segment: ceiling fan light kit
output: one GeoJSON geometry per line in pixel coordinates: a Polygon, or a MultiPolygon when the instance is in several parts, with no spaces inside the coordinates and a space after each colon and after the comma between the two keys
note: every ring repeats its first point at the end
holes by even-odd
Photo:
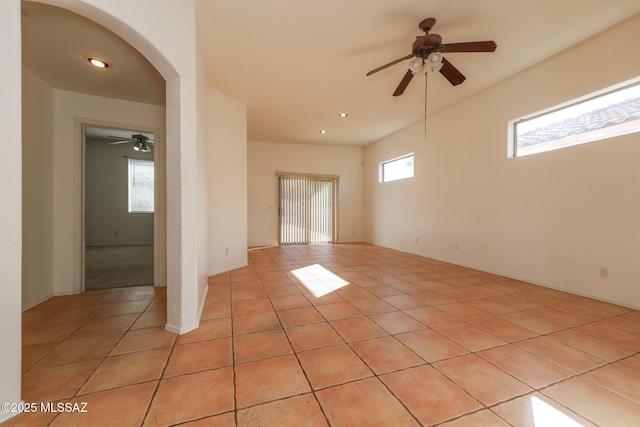
{"type": "Polygon", "coordinates": [[[133,142],[133,150],[141,152],[152,152],[150,145],[154,145],[154,141],[149,139],[148,137],[140,133],[131,135],[131,138],[125,138],[114,136],[108,136],[109,138],[118,139],[119,141],[110,142],[109,145],[129,143],[133,142]]]}
{"type": "Polygon", "coordinates": [[[441,70],[443,66],[443,62],[442,62],[444,58],[441,53],[435,52],[433,52],[428,56],[427,61],[432,72],[436,72],[441,70]]]}
{"type": "Polygon", "coordinates": [[[409,68],[414,75],[416,75],[420,73],[424,70],[424,61],[421,57],[417,57],[410,63],[409,68]]]}
{"type": "Polygon", "coordinates": [[[146,142],[142,141],[137,141],[136,143],[135,141],[133,148],[135,151],[144,152],[151,152],[151,150],[149,146],[146,142]]]}

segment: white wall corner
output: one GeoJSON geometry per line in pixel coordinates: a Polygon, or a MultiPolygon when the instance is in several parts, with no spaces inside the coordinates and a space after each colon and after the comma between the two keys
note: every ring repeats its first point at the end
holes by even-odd
{"type": "Polygon", "coordinates": [[[248,227],[247,212],[247,111],[246,106],[210,88],[207,88],[207,148],[206,152],[208,221],[207,233],[208,253],[207,275],[213,275],[242,266],[247,266],[247,231],[248,227]]]}
{"type": "Polygon", "coordinates": [[[203,293],[200,298],[200,301],[198,309],[197,322],[188,325],[184,327],[180,327],[175,325],[167,324],[165,326],[165,330],[179,335],[183,335],[198,328],[200,324],[205,306],[209,288],[205,285],[203,293]]]}
{"type": "MultiPolygon", "coordinates": [[[[4,63],[0,71],[0,127],[3,137],[0,142],[3,158],[3,166],[0,170],[0,192],[3,202],[0,208],[0,274],[0,325],[2,325],[2,351],[0,351],[0,365],[2,369],[0,384],[0,402],[21,402],[21,362],[22,250],[22,121],[22,102],[21,95],[22,81],[20,11],[21,4],[19,0],[0,1],[0,26],[2,33],[0,40],[0,51],[3,55],[4,63]]],[[[13,413],[0,413],[0,421],[13,417],[13,413]]]]}
{"type": "Polygon", "coordinates": [[[53,293],[49,293],[43,296],[42,296],[36,300],[32,301],[23,302],[23,305],[22,310],[25,311],[53,297],[54,295],[53,293]]]}

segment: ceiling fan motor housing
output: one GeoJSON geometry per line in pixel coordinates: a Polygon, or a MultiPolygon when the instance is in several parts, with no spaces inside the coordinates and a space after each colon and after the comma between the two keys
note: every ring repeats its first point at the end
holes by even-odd
{"type": "Polygon", "coordinates": [[[427,57],[431,53],[438,50],[439,47],[442,43],[442,37],[437,34],[428,34],[424,36],[418,36],[414,42],[412,46],[412,51],[416,56],[427,57]]]}

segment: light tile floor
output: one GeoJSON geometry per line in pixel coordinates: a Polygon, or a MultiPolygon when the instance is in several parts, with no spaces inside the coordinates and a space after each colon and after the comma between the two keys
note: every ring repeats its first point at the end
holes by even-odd
{"type": "Polygon", "coordinates": [[[213,426],[494,426],[591,425],[620,427],[640,425],[640,312],[630,309],[526,283],[367,244],[277,247],[249,251],[250,266],[211,277],[200,329],[179,337],[165,330],[166,295],[164,289],[145,287],[113,289],[53,298],[23,313],[23,401],[86,403],[86,413],[25,413],[8,421],[5,426],[112,426],[166,425],[213,426]]]}

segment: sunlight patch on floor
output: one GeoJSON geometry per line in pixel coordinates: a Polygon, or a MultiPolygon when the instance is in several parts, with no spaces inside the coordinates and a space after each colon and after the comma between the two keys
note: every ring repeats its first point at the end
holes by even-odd
{"type": "Polygon", "coordinates": [[[583,425],[577,422],[570,417],[551,405],[532,395],[531,400],[531,405],[535,427],[583,427],[583,425]]]}
{"type": "Polygon", "coordinates": [[[348,282],[318,264],[312,265],[291,271],[298,280],[316,297],[320,297],[328,294],[349,284],[348,282]]]}

